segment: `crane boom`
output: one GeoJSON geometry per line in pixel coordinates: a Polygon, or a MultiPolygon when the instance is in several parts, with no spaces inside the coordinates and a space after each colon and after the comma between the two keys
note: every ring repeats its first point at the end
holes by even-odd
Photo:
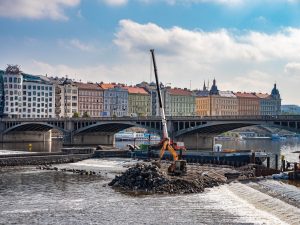
{"type": "Polygon", "coordinates": [[[162,118],[163,137],[165,139],[169,139],[169,137],[167,127],[167,123],[166,119],[165,114],[163,103],[161,95],[161,92],[160,85],[158,77],[156,64],[154,52],[154,49],[150,49],[150,50],[152,57],[153,64],[155,76],[156,83],[156,87],[158,96],[160,112],[160,114],[162,118]]]}
{"type": "Polygon", "coordinates": [[[150,50],[152,57],[155,76],[156,82],[156,87],[158,96],[160,112],[162,119],[163,138],[161,142],[162,146],[161,150],[160,151],[160,158],[161,160],[163,156],[166,149],[170,152],[173,157],[173,163],[169,166],[168,171],[170,173],[176,175],[180,175],[186,173],[187,168],[186,165],[186,161],[184,160],[179,160],[179,158],[176,152],[176,148],[174,147],[179,145],[178,144],[179,142],[175,143],[171,141],[168,135],[167,123],[161,95],[161,92],[160,85],[158,77],[156,64],[154,52],[154,49],[150,49],[150,50]]]}

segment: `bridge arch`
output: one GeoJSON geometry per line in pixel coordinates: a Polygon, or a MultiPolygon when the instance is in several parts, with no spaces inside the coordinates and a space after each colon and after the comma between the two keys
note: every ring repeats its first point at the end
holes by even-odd
{"type": "Polygon", "coordinates": [[[214,121],[215,122],[208,122],[208,123],[192,127],[182,130],[176,132],[174,136],[179,137],[185,135],[196,133],[211,134],[220,134],[224,132],[240,128],[249,126],[262,125],[270,125],[270,124],[258,122],[250,121],[246,121],[228,122],[222,121],[218,122],[214,121]]]}
{"type": "Polygon", "coordinates": [[[139,124],[134,122],[118,121],[110,121],[108,122],[97,122],[97,123],[82,127],[77,130],[75,130],[73,134],[76,135],[82,134],[84,133],[101,132],[116,133],[120,131],[124,130],[131,127],[138,127],[146,129],[151,132],[154,132],[160,134],[161,132],[160,130],[154,129],[150,127],[139,124]]]}
{"type": "Polygon", "coordinates": [[[44,131],[44,132],[48,131],[52,129],[56,129],[62,132],[63,133],[67,133],[67,131],[62,128],[51,124],[40,122],[23,122],[25,123],[18,124],[11,127],[3,131],[3,134],[8,134],[9,132],[18,131],[44,131]]]}

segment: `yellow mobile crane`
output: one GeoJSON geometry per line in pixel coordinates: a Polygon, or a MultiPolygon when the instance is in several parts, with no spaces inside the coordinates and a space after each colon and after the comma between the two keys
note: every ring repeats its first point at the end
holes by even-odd
{"type": "Polygon", "coordinates": [[[184,145],[182,142],[172,142],[169,137],[168,135],[167,124],[165,113],[162,100],[161,93],[160,85],[158,77],[156,64],[154,52],[154,48],[150,50],[151,53],[153,64],[156,83],[157,92],[158,96],[160,112],[162,119],[163,138],[161,142],[160,159],[161,160],[163,156],[166,149],[171,153],[173,157],[173,161],[168,170],[169,173],[175,175],[180,175],[185,174],[187,169],[185,160],[179,159],[178,155],[175,150],[185,150],[184,145]]]}

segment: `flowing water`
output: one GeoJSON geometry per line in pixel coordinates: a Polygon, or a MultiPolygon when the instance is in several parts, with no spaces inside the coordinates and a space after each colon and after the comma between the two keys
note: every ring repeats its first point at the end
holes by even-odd
{"type": "Polygon", "coordinates": [[[113,176],[124,170],[126,165],[133,163],[122,159],[91,159],[71,164],[59,165],[60,168],[82,168],[97,171],[98,176],[88,176],[52,171],[38,170],[33,167],[0,168],[0,224],[136,224],[273,224],[300,224],[300,209],[296,206],[300,204],[300,189],[287,184],[272,180],[244,183],[233,183],[209,189],[203,193],[188,195],[172,195],[164,196],[160,195],[134,196],[121,193],[110,188],[107,184],[113,176]]]}
{"type": "MultiPolygon", "coordinates": [[[[169,195],[165,196],[159,195],[133,196],[119,192],[106,185],[109,181],[135,161],[120,159],[89,159],[77,163],[58,165],[59,168],[79,168],[98,172],[96,176],[90,176],[54,171],[39,170],[32,166],[22,167],[0,168],[0,224],[123,224],[262,224],[300,224],[300,188],[283,182],[269,179],[242,183],[236,182],[209,189],[203,193],[187,195],[169,195]]],[[[270,141],[266,143],[259,141],[255,143],[238,143],[244,148],[261,146],[262,150],[273,152],[279,154],[283,153],[292,160],[298,160],[297,155],[291,152],[299,150],[299,141],[278,142],[274,143],[270,141]]],[[[21,150],[27,145],[19,146],[15,149],[21,150]]],[[[51,146],[51,151],[55,150],[51,146]]]]}

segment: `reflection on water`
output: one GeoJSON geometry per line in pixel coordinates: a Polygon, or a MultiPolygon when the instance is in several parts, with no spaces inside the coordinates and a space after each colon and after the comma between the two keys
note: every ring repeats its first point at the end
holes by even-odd
{"type": "Polygon", "coordinates": [[[62,147],[62,142],[60,141],[53,141],[49,142],[25,142],[7,143],[0,143],[0,149],[2,150],[6,150],[25,151],[30,151],[29,144],[31,144],[32,145],[31,150],[33,152],[59,152],[62,147]]]}

